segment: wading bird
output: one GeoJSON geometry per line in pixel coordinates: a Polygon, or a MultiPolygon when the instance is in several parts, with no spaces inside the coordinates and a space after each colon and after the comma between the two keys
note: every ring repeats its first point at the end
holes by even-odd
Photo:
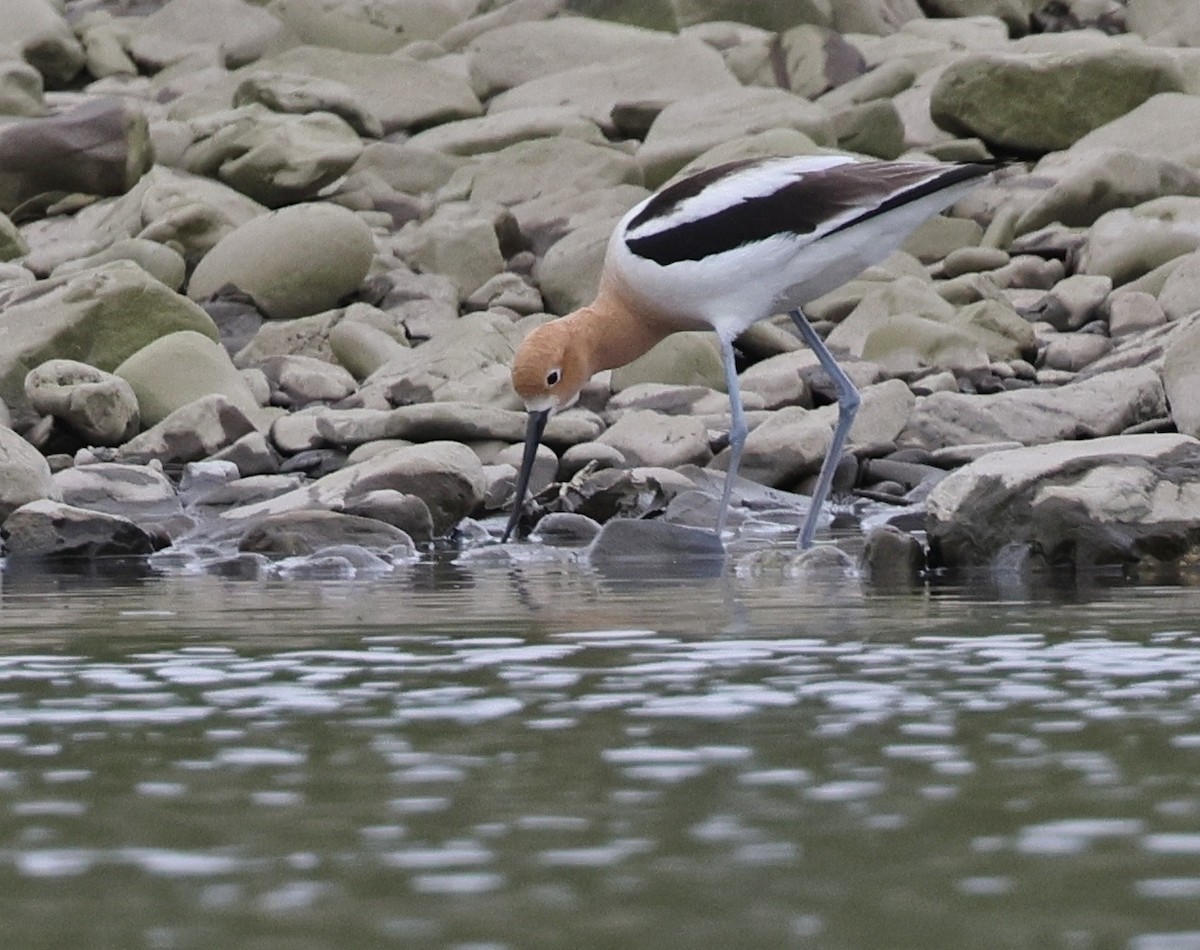
{"type": "Polygon", "coordinates": [[[732,161],[675,181],[635,206],[619,221],[609,242],[597,297],[592,304],[531,331],[516,350],[511,370],[513,386],[528,410],[526,441],[513,510],[502,539],[506,542],[518,525],[538,444],[551,413],[571,406],[592,374],[631,362],[674,331],[715,330],[720,346],[730,402],[731,424],[727,473],[716,526],[718,535],[724,530],[732,489],[747,434],[735,363],[734,339],[755,322],[786,311],[837,387],[838,419],[799,539],[800,546],[808,548],[861,397],[803,313],[802,305],[832,290],[893,252],[918,225],[967,194],[995,166],[983,163],[955,164],[857,161],[847,156],[803,156],[732,161]]]}

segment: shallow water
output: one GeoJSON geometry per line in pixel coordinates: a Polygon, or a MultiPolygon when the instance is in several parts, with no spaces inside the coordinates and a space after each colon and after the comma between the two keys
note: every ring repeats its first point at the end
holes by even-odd
{"type": "Polygon", "coordinates": [[[662,577],[653,566],[616,579],[573,565],[460,565],[440,560],[369,581],[241,581],[205,576],[75,576],[7,570],[0,596],[0,946],[15,948],[588,948],[1200,948],[1200,592],[1183,587],[1091,587],[1041,591],[946,588],[881,593],[853,581],[662,577]]]}

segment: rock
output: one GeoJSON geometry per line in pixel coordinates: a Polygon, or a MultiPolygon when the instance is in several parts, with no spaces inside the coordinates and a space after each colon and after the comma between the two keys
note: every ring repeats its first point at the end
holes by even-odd
{"type": "Polygon", "coordinates": [[[1195,324],[1176,335],[1167,345],[1162,368],[1162,377],[1171,416],[1179,432],[1195,437],[1200,435],[1200,334],[1200,324],[1195,324]]]}
{"type": "Polygon", "coordinates": [[[47,111],[43,94],[43,80],[41,74],[31,65],[20,59],[0,60],[0,115],[24,117],[40,117],[45,115],[47,111]]]}
{"type": "Polygon", "coordinates": [[[456,287],[459,297],[465,298],[503,270],[505,261],[493,219],[470,204],[451,202],[440,206],[428,220],[408,226],[395,242],[396,251],[410,265],[420,270],[448,278],[456,287]]]}
{"type": "MultiPolygon", "coordinates": [[[[1134,151],[1147,137],[1142,135],[1119,148],[1099,145],[1085,147],[1083,139],[1066,152],[1050,154],[1035,167],[1034,180],[1042,184],[1031,203],[1020,214],[1014,226],[1015,234],[1025,234],[1054,223],[1080,227],[1091,226],[1101,214],[1116,208],[1129,208],[1166,195],[1200,195],[1200,173],[1175,159],[1134,151]],[[1051,183],[1045,187],[1047,177],[1051,183]]],[[[1100,131],[1122,124],[1140,110],[1104,127],[1100,131]]],[[[1143,108],[1161,100],[1175,97],[1159,96],[1149,101],[1143,108]]]]}
{"type": "Polygon", "coordinates": [[[1143,560],[1171,563],[1192,555],[1200,535],[1196,521],[1197,486],[1200,482],[1200,445],[1190,436],[1171,434],[1121,436],[993,453],[953,473],[937,485],[928,498],[928,529],[931,564],[936,567],[1001,567],[1012,563],[1083,569],[1106,565],[1126,565],[1143,560]]]}
{"type": "Polygon", "coordinates": [[[108,99],[95,99],[67,112],[45,118],[31,118],[0,126],[0,211],[9,212],[26,201],[46,193],[78,192],[94,195],[120,195],[128,191],[152,164],[152,154],[145,115],[130,102],[108,99]]]}
{"type": "Polygon", "coordinates": [[[489,112],[549,105],[569,106],[607,130],[613,129],[611,118],[614,108],[625,102],[652,101],[663,105],[709,92],[735,88],[737,81],[729,71],[719,53],[697,40],[676,38],[652,51],[576,67],[528,81],[496,96],[489,104],[489,112]]]}
{"type": "Polygon", "coordinates": [[[72,80],[84,65],[85,55],[69,24],[56,4],[38,0],[10,0],[0,21],[0,49],[12,48],[54,85],[63,85],[72,80]]]}
{"type": "Polygon", "coordinates": [[[565,237],[553,244],[537,264],[534,275],[546,303],[551,312],[564,315],[591,303],[595,299],[606,253],[616,219],[592,221],[577,227],[565,237]]]}
{"type": "Polygon", "coordinates": [[[433,522],[428,506],[420,497],[388,489],[377,489],[352,496],[346,500],[341,510],[343,514],[369,518],[391,525],[403,531],[418,543],[427,543],[433,539],[433,522]]]}
{"type": "Polygon", "coordinates": [[[1135,424],[1164,416],[1167,404],[1158,372],[1145,366],[1117,373],[1107,373],[1052,389],[1035,388],[985,395],[940,392],[917,400],[908,427],[898,440],[934,449],[945,446],[987,442],[1016,441],[1028,446],[1081,438],[1088,439],[1117,434],[1135,424]]]}
{"type": "Polygon", "coordinates": [[[285,513],[267,516],[243,534],[238,543],[239,551],[279,556],[309,555],[332,545],[353,545],[370,550],[382,551],[409,538],[402,530],[384,522],[369,518],[329,511],[291,511],[285,513]]]}
{"type": "Polygon", "coordinates": [[[952,18],[980,16],[994,17],[1003,21],[1012,36],[1021,36],[1030,31],[1030,3],[1026,0],[925,0],[923,8],[929,16],[952,18]]]}
{"type": "Polygon", "coordinates": [[[13,558],[139,557],[147,555],[163,545],[152,535],[125,517],[75,507],[48,499],[29,502],[16,510],[6,519],[0,532],[3,536],[6,554],[13,558]]]}
{"type": "Polygon", "coordinates": [[[550,545],[574,547],[586,545],[592,542],[601,531],[601,525],[592,519],[580,514],[565,512],[552,512],[540,519],[535,530],[530,536],[530,540],[550,545]]]}
{"type": "Polygon", "coordinates": [[[568,138],[564,139],[541,139],[518,143],[490,154],[456,172],[447,188],[465,190],[473,202],[493,202],[507,207],[549,196],[563,197],[602,188],[628,184],[640,185],[643,177],[639,166],[628,154],[611,147],[568,138]]]}
{"type": "Polygon", "coordinates": [[[1077,373],[1089,366],[1112,350],[1112,341],[1105,336],[1089,333],[1067,334],[1053,334],[1046,340],[1041,355],[1040,364],[1043,368],[1077,373]]]}
{"type": "Polygon", "coordinates": [[[707,150],[730,139],[778,128],[789,128],[803,133],[819,145],[833,145],[836,141],[831,121],[824,109],[784,90],[748,87],[719,91],[687,98],[669,104],[658,114],[637,154],[647,185],[653,188],[660,186],[692,160],[707,150]]]}
{"type": "Polygon", "coordinates": [[[361,321],[344,319],[331,328],[328,338],[330,349],[339,364],[344,367],[357,379],[365,379],[407,347],[385,331],[361,321]]]}
{"type": "Polygon", "coordinates": [[[278,207],[314,198],[322,189],[343,175],[361,155],[364,146],[356,131],[343,119],[327,111],[296,115],[277,113],[256,102],[236,109],[204,115],[191,121],[192,142],[183,152],[181,164],[187,171],[218,179],[268,207],[278,207]]]}
{"type": "Polygon", "coordinates": [[[28,254],[29,248],[18,229],[6,215],[0,213],[0,262],[10,261],[28,254]]]}
{"type": "Polygon", "coordinates": [[[700,386],[725,391],[724,369],[714,336],[709,332],[689,331],[671,334],[641,357],[612,371],[611,383],[614,393],[641,383],[656,383],[686,386],[700,386]]]}
{"type": "Polygon", "coordinates": [[[267,316],[278,319],[314,314],[334,306],[341,298],[358,288],[367,272],[374,252],[374,242],[369,228],[356,214],[331,204],[299,204],[252,219],[225,236],[198,264],[187,289],[191,299],[202,300],[231,285],[250,295],[267,316]]]}
{"type": "Polygon", "coordinates": [[[570,108],[547,106],[512,110],[476,118],[446,123],[418,133],[407,141],[409,146],[465,156],[486,155],[523,142],[540,139],[571,139],[604,146],[605,140],[597,124],[582,117],[570,108]]]}
{"type": "Polygon", "coordinates": [[[172,105],[171,117],[185,119],[228,107],[235,89],[250,75],[263,72],[293,74],[337,81],[350,88],[364,109],[378,118],[387,134],[480,115],[483,109],[467,81],[428,63],[406,57],[354,52],[318,46],[300,46],[242,68],[190,95],[183,96],[172,105]],[[396,95],[396,89],[405,89],[405,95],[396,95]]]}
{"type": "Polygon", "coordinates": [[[1157,301],[1168,320],[1178,320],[1190,315],[1200,309],[1200,252],[1194,252],[1178,258],[1167,277],[1157,297],[1157,301]]]}
{"type": "Polygon", "coordinates": [[[860,559],[860,570],[865,579],[873,586],[899,588],[910,587],[918,583],[925,568],[925,553],[921,542],[914,536],[890,525],[873,528],[867,533],[864,549],[860,559]]]}
{"type": "Polygon", "coordinates": [[[1066,148],[1093,130],[1125,114],[1158,93],[1183,91],[1183,79],[1168,56],[1114,43],[1106,47],[1089,48],[1062,54],[1017,54],[975,53],[954,62],[941,75],[932,93],[931,111],[934,122],[954,135],[980,137],[992,147],[1027,152],[1044,152],[1066,148]]]}
{"type": "Polygon", "coordinates": [[[1117,209],[1100,216],[1090,230],[1079,256],[1077,271],[1082,273],[1108,276],[1117,287],[1142,276],[1162,264],[1200,248],[1200,198],[1171,196],[1153,200],[1131,209],[1117,209]]]}
{"type": "Polygon", "coordinates": [[[29,502],[41,499],[56,499],[60,496],[53,482],[49,466],[42,454],[15,432],[6,426],[0,426],[0,524],[16,509],[29,502]]]}
{"type": "Polygon", "coordinates": [[[905,134],[903,122],[893,103],[885,100],[877,100],[862,104],[848,107],[832,115],[833,128],[839,148],[887,160],[895,160],[905,151],[905,134]]]}
{"type": "Polygon", "coordinates": [[[283,42],[285,34],[283,26],[269,11],[240,0],[172,0],[143,18],[131,19],[132,35],[129,42],[130,53],[139,61],[159,69],[195,54],[197,46],[217,52],[227,67],[234,68],[252,62],[283,42]]]}
{"type": "Polygon", "coordinates": [[[315,402],[334,402],[345,398],[356,391],[357,383],[352,375],[340,366],[310,357],[287,355],[270,357],[260,362],[258,366],[266,375],[272,390],[271,400],[274,405],[293,406],[302,406],[315,402]]]}
{"type": "Polygon", "coordinates": [[[25,396],[35,413],[54,416],[80,435],[89,445],[108,446],[119,445],[136,434],[140,427],[138,402],[133,390],[125,380],[78,361],[58,359],[44,362],[29,372],[24,381],[25,396]]]}
{"type": "Polygon", "coordinates": [[[365,108],[351,88],[338,81],[294,74],[276,73],[253,73],[242,82],[234,92],[233,103],[235,108],[259,103],[273,112],[296,115],[304,115],[320,112],[330,113],[341,119],[360,135],[378,138],[383,136],[383,127],[379,119],[365,108]]]}
{"type": "Polygon", "coordinates": [[[634,410],[626,413],[596,440],[619,451],[625,459],[634,465],[673,467],[687,463],[704,464],[710,457],[706,428],[700,420],[685,416],[670,416],[647,410],[634,410]]]}
{"type": "Polygon", "coordinates": [[[142,421],[147,426],[155,426],[177,410],[204,396],[220,394],[244,413],[252,416],[258,408],[258,402],[224,349],[208,337],[193,331],[181,331],[161,337],[134,353],[115,369],[115,374],[126,382],[136,395],[142,421]]]}
{"type": "MultiPolygon", "coordinates": [[[[934,286],[927,279],[905,276],[893,281],[862,281],[852,296],[834,308],[823,306],[829,301],[817,300],[805,310],[812,319],[837,318],[839,310],[845,312],[847,304],[854,304],[827,336],[826,343],[836,352],[846,352],[860,357],[868,339],[874,331],[886,326],[895,314],[900,314],[942,322],[950,321],[955,312],[954,307],[938,294],[934,286]]],[[[842,292],[851,289],[843,286],[842,292]]]]}
{"type": "Polygon", "coordinates": [[[1042,321],[1060,331],[1077,329],[1097,318],[1100,308],[1112,290],[1113,283],[1110,277],[1076,274],[1057,283],[1027,315],[1031,319],[1042,321]]]}
{"type": "Polygon", "coordinates": [[[1114,338],[1161,326],[1166,323],[1167,319],[1162,307],[1153,295],[1142,292],[1125,290],[1112,294],[1107,302],[1109,335],[1114,338]]]}
{"type": "Polygon", "coordinates": [[[833,22],[832,4],[827,0],[798,0],[792,3],[781,4],[766,0],[672,0],[679,26],[684,27],[713,21],[732,20],[775,32],[781,32],[796,25],[809,23],[829,27],[833,22]]]}
{"type": "Polygon", "coordinates": [[[868,70],[861,52],[839,33],[828,28],[811,24],[800,24],[783,32],[778,39],[779,51],[774,54],[772,65],[776,64],[781,51],[783,72],[786,77],[786,88],[807,99],[814,99],[830,89],[860,76],[868,70]]]}
{"type": "Polygon", "coordinates": [[[629,569],[643,576],[647,566],[652,564],[656,572],[669,571],[672,567],[687,566],[703,571],[705,561],[720,563],[725,554],[723,542],[713,531],[671,524],[660,520],[617,518],[607,522],[586,551],[586,558],[591,566],[601,569],[629,569]]]}
{"type": "Polygon", "coordinates": [[[435,40],[447,30],[461,24],[464,11],[473,5],[432,3],[421,0],[395,0],[382,7],[366,7],[353,0],[273,0],[271,10],[304,42],[357,51],[389,53],[435,40]]]}
{"type": "Polygon", "coordinates": [[[486,485],[482,464],[471,450],[455,442],[440,441],[389,450],[325,476],[308,486],[259,504],[232,509],[221,517],[237,520],[313,508],[344,507],[348,500],[374,490],[388,489],[419,496],[429,508],[436,537],[444,535],[460,520],[470,514],[482,500],[486,485]]]}
{"type": "Polygon", "coordinates": [[[481,34],[467,44],[472,66],[483,95],[487,97],[527,82],[593,64],[600,64],[633,56],[650,57],[671,47],[672,39],[669,34],[654,30],[581,17],[567,17],[504,26],[481,34]]]}
{"type": "Polygon", "coordinates": [[[209,458],[215,461],[231,461],[237,468],[243,479],[256,476],[274,475],[279,472],[280,458],[271,447],[262,433],[256,431],[245,434],[224,448],[211,454],[209,458]]]}
{"type": "Polygon", "coordinates": [[[192,520],[184,515],[182,505],[170,480],[152,466],[100,462],[70,467],[54,474],[53,479],[60,500],[68,505],[130,519],[144,529],[162,537],[177,537],[193,526],[192,520]]]}
{"type": "MultiPolygon", "coordinates": [[[[817,472],[828,450],[832,435],[828,415],[796,407],[786,407],[772,413],[765,421],[750,431],[744,448],[739,470],[740,477],[773,487],[790,488],[803,476],[817,472]]],[[[713,461],[712,468],[727,470],[730,452],[726,448],[713,461]]]]}
{"type": "Polygon", "coordinates": [[[916,0],[832,0],[833,28],[841,33],[865,33],[886,36],[913,22],[923,22],[924,13],[916,0]]]}
{"type": "Polygon", "coordinates": [[[55,267],[51,274],[54,278],[71,276],[117,260],[127,260],[137,264],[148,274],[174,291],[179,292],[183,286],[186,274],[186,262],[180,253],[173,248],[158,242],[139,238],[129,238],[116,241],[103,250],[83,258],[65,262],[55,267]]]}
{"type": "Polygon", "coordinates": [[[506,270],[491,277],[465,298],[463,302],[464,309],[468,311],[482,311],[503,308],[523,316],[545,312],[545,306],[541,294],[526,277],[506,270]]]}
{"type": "Polygon", "coordinates": [[[31,285],[26,294],[14,293],[0,316],[4,345],[0,352],[0,397],[18,414],[25,409],[24,380],[28,368],[56,358],[69,357],[104,371],[112,371],[129,356],[157,338],[176,331],[191,330],[216,340],[217,332],[212,320],[196,305],[170,290],[129,261],[116,261],[75,276],[31,285]]]}
{"type": "Polygon", "coordinates": [[[252,422],[245,412],[221,393],[201,397],[175,410],[161,421],[123,445],[116,456],[122,460],[143,462],[156,459],[165,464],[180,464],[203,459],[226,447],[255,430],[252,422]]]}
{"type": "Polygon", "coordinates": [[[1126,27],[1132,33],[1139,34],[1156,45],[1188,47],[1200,46],[1200,17],[1195,6],[1183,0],[1131,0],[1125,12],[1126,27]]]}

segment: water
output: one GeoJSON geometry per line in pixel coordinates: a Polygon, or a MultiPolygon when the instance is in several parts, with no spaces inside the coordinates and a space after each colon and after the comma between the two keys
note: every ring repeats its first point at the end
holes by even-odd
{"type": "Polygon", "coordinates": [[[443,561],[368,581],[241,581],[202,576],[80,577],[8,570],[0,590],[0,941],[3,948],[454,948],[460,950],[590,948],[1200,948],[1200,592],[1183,587],[1121,587],[1009,592],[953,589],[875,592],[853,581],[807,582],[780,578],[605,578],[573,565],[459,566],[443,561]]]}

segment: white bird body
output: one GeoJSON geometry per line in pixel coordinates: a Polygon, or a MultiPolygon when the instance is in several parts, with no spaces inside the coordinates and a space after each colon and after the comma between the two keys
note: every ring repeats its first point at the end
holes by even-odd
{"type": "Polygon", "coordinates": [[[856,161],[846,156],[806,156],[730,162],[669,184],[631,209],[618,223],[608,245],[598,296],[594,304],[533,330],[513,357],[513,385],[531,412],[525,459],[518,480],[517,502],[504,538],[515,529],[536,447],[549,412],[569,406],[592,373],[628,363],[673,331],[714,329],[721,346],[731,404],[730,462],[717,527],[723,527],[745,433],[732,341],[755,322],[786,310],[839,389],[839,419],[800,540],[807,547],[858,402],[858,393],[801,312],[801,307],[890,255],[917,226],[976,187],[991,166],[856,161]]]}

